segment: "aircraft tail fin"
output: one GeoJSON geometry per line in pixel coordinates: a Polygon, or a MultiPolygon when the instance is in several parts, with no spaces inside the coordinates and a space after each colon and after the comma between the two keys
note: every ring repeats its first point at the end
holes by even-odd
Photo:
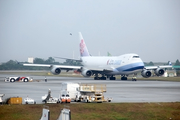
{"type": "Polygon", "coordinates": [[[87,48],[84,40],[82,36],[81,32],[79,32],[80,42],[80,56],[83,57],[90,56],[90,55],[87,48]]]}
{"type": "Polygon", "coordinates": [[[113,56],[108,52],[107,52],[107,56],[113,56]]]}
{"type": "Polygon", "coordinates": [[[173,64],[169,61],[168,60],[168,65],[172,66],[171,65],[173,64]]]}

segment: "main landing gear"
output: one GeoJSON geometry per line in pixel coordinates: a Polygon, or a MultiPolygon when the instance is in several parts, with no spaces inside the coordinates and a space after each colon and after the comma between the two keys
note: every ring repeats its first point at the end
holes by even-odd
{"type": "MultiPolygon", "coordinates": [[[[100,77],[96,76],[95,75],[94,80],[106,80],[106,77],[104,76],[100,77]]],[[[111,76],[110,78],[109,76],[109,80],[116,80],[116,77],[111,76]]],[[[108,79],[108,76],[107,77],[108,79]]]]}
{"type": "Polygon", "coordinates": [[[122,76],[121,79],[122,80],[127,80],[127,77],[126,76],[122,76]]]}
{"type": "Polygon", "coordinates": [[[113,77],[113,75],[108,79],[111,80],[116,80],[116,77],[113,77]]]}
{"type": "Polygon", "coordinates": [[[98,77],[98,74],[95,74],[94,80],[106,80],[106,78],[103,74],[102,77],[98,77]]]}
{"type": "Polygon", "coordinates": [[[94,77],[94,80],[106,80],[106,77],[102,76],[103,77],[94,77]]]}

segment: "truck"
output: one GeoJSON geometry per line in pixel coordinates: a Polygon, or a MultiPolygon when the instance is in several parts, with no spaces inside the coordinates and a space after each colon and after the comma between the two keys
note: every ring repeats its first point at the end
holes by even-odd
{"type": "Polygon", "coordinates": [[[68,93],[64,93],[63,91],[63,95],[62,93],[59,100],[60,103],[70,103],[71,101],[71,99],[68,93]]]}
{"type": "Polygon", "coordinates": [[[3,96],[5,96],[5,94],[0,94],[0,104],[4,103],[3,102],[3,96]]]}
{"type": "Polygon", "coordinates": [[[68,94],[71,100],[74,101],[80,101],[80,95],[81,97],[80,92],[79,90],[80,86],[78,83],[66,82],[64,82],[62,83],[60,89],[61,87],[60,92],[60,96],[64,95],[62,94],[67,95],[68,94]]]}
{"type": "Polygon", "coordinates": [[[31,77],[8,77],[3,80],[6,82],[17,82],[15,81],[21,82],[19,81],[26,82],[32,82],[33,80],[33,78],[31,77]]]}
{"type": "MultiPolygon", "coordinates": [[[[104,98],[104,94],[102,93],[106,92],[106,85],[102,84],[83,84],[67,82],[65,82],[61,84],[61,87],[60,96],[64,95],[64,97],[67,93],[69,95],[71,100],[75,102],[77,101],[78,102],[96,102],[100,103],[105,102],[111,102],[112,100],[112,98],[108,98],[106,99],[104,98]]],[[[61,100],[61,97],[60,98],[61,100]]]]}
{"type": "Polygon", "coordinates": [[[86,103],[93,102],[99,103],[106,102],[108,101],[109,103],[111,100],[109,102],[109,99],[105,99],[104,96],[104,94],[102,93],[106,92],[106,85],[102,84],[82,84],[80,85],[81,101],[84,102],[88,102],[86,103]]]}
{"type": "Polygon", "coordinates": [[[51,90],[49,88],[48,93],[49,94],[45,94],[45,95],[40,98],[42,98],[42,102],[49,103],[60,103],[58,98],[55,98],[51,96],[51,90]]]}
{"type": "Polygon", "coordinates": [[[31,98],[30,99],[27,95],[27,98],[24,99],[25,104],[36,104],[35,100],[31,98]]]}

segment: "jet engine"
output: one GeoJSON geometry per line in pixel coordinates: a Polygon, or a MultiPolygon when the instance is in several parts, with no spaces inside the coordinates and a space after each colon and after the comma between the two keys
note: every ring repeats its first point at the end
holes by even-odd
{"type": "Polygon", "coordinates": [[[143,70],[141,73],[142,76],[146,78],[147,78],[151,76],[151,71],[147,70],[143,70]]]}
{"type": "Polygon", "coordinates": [[[92,71],[91,71],[87,69],[82,69],[82,70],[81,74],[85,77],[90,77],[92,75],[92,71]]]}
{"type": "Polygon", "coordinates": [[[57,75],[61,73],[61,69],[56,67],[54,67],[51,69],[51,73],[55,75],[57,75]]]}
{"type": "Polygon", "coordinates": [[[163,69],[159,68],[155,70],[155,73],[158,77],[159,76],[163,75],[165,71],[163,69]]]}

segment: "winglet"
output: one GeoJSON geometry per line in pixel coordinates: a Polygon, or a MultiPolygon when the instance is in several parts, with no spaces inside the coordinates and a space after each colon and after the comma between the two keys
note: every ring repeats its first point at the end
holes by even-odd
{"type": "Polygon", "coordinates": [[[82,36],[81,32],[79,32],[80,42],[79,46],[80,44],[80,55],[81,57],[90,56],[90,55],[87,48],[84,40],[82,36]]]}

